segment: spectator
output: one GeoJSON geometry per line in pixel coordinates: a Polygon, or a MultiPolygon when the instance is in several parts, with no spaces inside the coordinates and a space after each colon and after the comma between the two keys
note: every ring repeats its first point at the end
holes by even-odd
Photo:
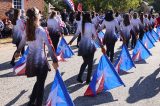
{"type": "Polygon", "coordinates": [[[156,20],[156,26],[160,26],[160,13],[159,11],[159,16],[156,20]]]}
{"type": "Polygon", "coordinates": [[[2,20],[0,20],[0,38],[3,38],[2,33],[1,33],[4,28],[4,24],[2,20]]]}
{"type": "Polygon", "coordinates": [[[68,14],[66,11],[66,9],[64,9],[61,15],[62,17],[62,21],[64,21],[66,23],[67,22],[68,14]]]}

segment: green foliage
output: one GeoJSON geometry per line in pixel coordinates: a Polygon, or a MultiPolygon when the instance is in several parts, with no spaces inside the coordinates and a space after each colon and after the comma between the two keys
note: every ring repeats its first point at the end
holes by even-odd
{"type": "MultiPolygon", "coordinates": [[[[107,9],[114,9],[116,11],[120,11],[122,12],[127,11],[131,8],[137,8],[139,5],[141,1],[142,0],[81,0],[83,8],[84,11],[97,11],[97,12],[101,11],[105,11],[107,9]]],[[[55,7],[59,9],[57,10],[60,10],[67,7],[65,3],[64,4],[64,0],[44,0],[48,3],[50,3],[55,7]]],[[[78,3],[78,1],[81,1],[79,0],[73,0],[75,4],[75,7],[77,7],[78,3]]]]}
{"type": "Polygon", "coordinates": [[[154,0],[153,5],[153,6],[155,10],[155,11],[160,12],[160,0],[154,0]]]}
{"type": "Polygon", "coordinates": [[[151,5],[152,5],[154,9],[156,12],[160,12],[160,0],[144,0],[147,2],[151,5]]]}

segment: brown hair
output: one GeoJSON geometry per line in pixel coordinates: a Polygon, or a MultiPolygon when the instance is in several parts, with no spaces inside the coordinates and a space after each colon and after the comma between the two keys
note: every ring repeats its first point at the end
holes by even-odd
{"type": "Polygon", "coordinates": [[[36,8],[35,7],[33,8],[28,9],[26,14],[27,18],[26,27],[26,31],[27,41],[33,41],[37,38],[35,38],[36,22],[38,18],[38,13],[36,12],[36,8]]]}
{"type": "Polygon", "coordinates": [[[54,11],[52,11],[50,17],[50,19],[54,18],[56,16],[56,12],[54,11]]]}
{"type": "Polygon", "coordinates": [[[18,17],[20,14],[20,10],[18,9],[14,9],[13,19],[12,24],[15,25],[16,25],[16,20],[17,22],[18,17]]]}

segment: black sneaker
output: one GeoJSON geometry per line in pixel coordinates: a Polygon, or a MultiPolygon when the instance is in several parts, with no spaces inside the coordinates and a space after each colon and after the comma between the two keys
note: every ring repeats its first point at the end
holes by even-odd
{"type": "Polygon", "coordinates": [[[81,83],[83,83],[82,79],[78,78],[77,77],[77,81],[81,83]]]}
{"type": "Polygon", "coordinates": [[[90,80],[87,80],[86,82],[87,86],[90,82],[90,80]]]}
{"type": "Polygon", "coordinates": [[[13,66],[15,66],[15,62],[11,62],[9,63],[13,66]]]}

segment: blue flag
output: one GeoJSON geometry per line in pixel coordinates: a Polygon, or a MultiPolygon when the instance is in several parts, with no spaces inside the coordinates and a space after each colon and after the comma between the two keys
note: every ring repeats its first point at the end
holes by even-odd
{"type": "Polygon", "coordinates": [[[119,76],[111,62],[109,60],[107,56],[103,55],[100,60],[96,71],[93,76],[93,78],[89,85],[89,86],[86,91],[84,95],[87,96],[95,96],[99,93],[104,91],[105,93],[108,90],[118,87],[122,85],[124,85],[124,84],[119,76]]]}
{"type": "Polygon", "coordinates": [[[59,55],[63,54],[63,58],[72,58],[70,57],[74,55],[74,54],[70,47],[68,46],[66,41],[62,36],[62,38],[57,48],[57,52],[56,50],[57,55],[59,55]]]}
{"type": "Polygon", "coordinates": [[[152,42],[153,44],[157,41],[155,39],[149,31],[146,33],[149,38],[152,42]]]}
{"type": "Polygon", "coordinates": [[[47,105],[45,106],[74,106],[74,105],[73,101],[72,101],[70,96],[66,88],[64,83],[58,70],[57,69],[56,73],[52,86],[51,91],[48,98],[47,103],[47,105]]]}
{"type": "Polygon", "coordinates": [[[24,75],[25,74],[26,66],[26,59],[29,52],[29,48],[28,46],[24,53],[22,57],[17,61],[13,69],[13,71],[14,71],[16,75],[24,75]]]}
{"type": "Polygon", "coordinates": [[[103,44],[104,36],[104,32],[102,31],[101,30],[98,34],[98,38],[100,39],[101,43],[102,44],[103,44]]]}
{"type": "Polygon", "coordinates": [[[105,34],[106,33],[106,29],[104,29],[101,31],[105,34]]]}
{"type": "Polygon", "coordinates": [[[154,47],[155,46],[151,40],[149,38],[146,33],[145,33],[143,37],[142,42],[148,50],[149,49],[150,49],[154,47]]]}
{"type": "Polygon", "coordinates": [[[151,53],[149,51],[143,44],[140,40],[139,41],[138,39],[135,47],[133,51],[133,58],[132,56],[133,61],[138,61],[147,59],[150,55],[151,57],[151,53]]]}
{"type": "Polygon", "coordinates": [[[101,30],[98,34],[99,39],[104,39],[104,34],[101,30]]]}
{"type": "Polygon", "coordinates": [[[92,43],[94,43],[94,45],[96,48],[100,48],[100,43],[97,37],[95,40],[92,40],[92,43]]]}
{"type": "Polygon", "coordinates": [[[132,59],[126,46],[126,45],[123,44],[122,46],[122,50],[118,59],[116,63],[115,62],[115,67],[119,74],[120,71],[127,71],[131,69],[133,67],[135,67],[135,65],[132,59]]]}
{"type": "Polygon", "coordinates": [[[158,33],[153,30],[150,32],[151,34],[155,39],[157,42],[159,40],[159,36],[158,33]]]}

